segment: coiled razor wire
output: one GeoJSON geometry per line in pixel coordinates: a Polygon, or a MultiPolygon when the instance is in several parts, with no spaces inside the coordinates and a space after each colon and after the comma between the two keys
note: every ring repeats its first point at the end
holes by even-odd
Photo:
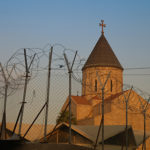
{"type": "MultiPolygon", "coordinates": [[[[55,121],[68,95],[68,89],[64,87],[67,85],[64,83],[68,82],[68,72],[66,64],[64,58],[63,54],[66,53],[70,62],[72,62],[72,59],[75,53],[75,50],[69,49],[64,46],[60,44],[56,44],[52,45],[48,44],[43,49],[37,48],[26,48],[28,62],[30,62],[35,54],[35,58],[32,64],[30,71],[29,85],[30,85],[27,96],[27,106],[29,106],[25,108],[25,122],[30,123],[33,119],[35,115],[40,109],[40,108],[45,101],[46,93],[46,83],[48,64],[48,58],[49,52],[51,47],[53,47],[53,51],[52,68],[51,67],[52,75],[52,82],[50,90],[51,90],[50,108],[49,111],[50,115],[49,120],[49,124],[55,124],[55,121]],[[32,116],[29,114],[33,114],[32,116]]],[[[9,85],[9,89],[8,96],[13,100],[17,98],[14,94],[21,94],[22,88],[23,90],[25,72],[24,53],[23,48],[16,51],[10,58],[4,66],[5,72],[9,73],[11,68],[15,65],[14,70],[10,78],[9,85]]],[[[86,85],[82,80],[82,72],[81,70],[86,60],[81,58],[78,53],[76,60],[74,64],[72,77],[74,86],[77,83],[76,87],[73,87],[73,94],[78,96],[77,90],[79,91],[82,86],[86,86],[86,87],[91,89],[91,92],[94,92],[94,88],[90,80],[86,85]]],[[[119,84],[118,89],[122,88],[121,93],[127,91],[131,88],[131,85],[123,85],[119,80],[118,82],[116,77],[110,74],[111,78],[115,80],[119,84]]],[[[124,98],[120,95],[114,102],[120,109],[125,109],[125,105],[124,98]]],[[[133,106],[129,99],[129,109],[134,112],[135,111],[142,112],[141,104],[138,102],[133,106]]],[[[149,94],[133,86],[133,90],[146,100],[149,98],[149,94]]],[[[5,88],[4,85],[4,81],[1,77],[0,81],[0,96],[3,97],[5,88]]],[[[8,103],[8,109],[12,110],[10,114],[13,113],[12,107],[16,105],[20,106],[17,99],[17,103],[12,104],[12,101],[8,103]]],[[[106,74],[99,73],[100,78],[105,78],[106,74]]],[[[105,95],[110,92],[108,88],[105,91],[105,95]]],[[[132,92],[130,99],[135,96],[132,92]]],[[[44,114],[43,112],[41,118],[43,121],[44,114]]],[[[148,116],[150,111],[147,111],[148,116]]],[[[39,118],[39,122],[41,122],[40,120],[39,118]]],[[[1,76],[1,71],[0,76],[1,76]]]]}

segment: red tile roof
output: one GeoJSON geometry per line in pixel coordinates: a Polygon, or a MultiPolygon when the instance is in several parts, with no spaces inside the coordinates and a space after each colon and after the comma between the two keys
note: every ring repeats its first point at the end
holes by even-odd
{"type": "Polygon", "coordinates": [[[77,104],[86,105],[90,105],[90,104],[87,99],[83,96],[72,96],[72,98],[77,104]]]}

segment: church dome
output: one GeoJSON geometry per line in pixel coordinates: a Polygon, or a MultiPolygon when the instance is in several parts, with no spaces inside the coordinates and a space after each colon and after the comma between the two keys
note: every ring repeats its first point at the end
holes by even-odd
{"type": "Polygon", "coordinates": [[[87,60],[82,69],[83,70],[90,67],[113,67],[118,68],[122,70],[123,70],[123,68],[120,63],[116,56],[115,55],[113,51],[105,37],[104,34],[102,34],[95,46],[93,50],[87,60]]]}

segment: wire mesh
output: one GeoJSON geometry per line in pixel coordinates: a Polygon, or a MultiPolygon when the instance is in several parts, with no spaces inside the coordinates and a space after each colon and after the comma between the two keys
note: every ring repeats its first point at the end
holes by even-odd
{"type": "MultiPolygon", "coordinates": [[[[48,66],[48,55],[51,46],[53,46],[53,55],[51,71],[50,88],[50,94],[48,118],[48,133],[51,132],[56,123],[57,118],[68,96],[69,92],[68,88],[69,80],[67,66],[66,66],[63,54],[66,53],[69,59],[68,61],[71,63],[75,53],[75,50],[68,49],[64,46],[60,44],[53,44],[55,45],[47,45],[44,49],[34,48],[26,48],[27,52],[27,57],[29,65],[35,53],[35,58],[32,64],[30,70],[30,77],[28,81],[28,85],[25,105],[23,119],[23,128],[21,134],[23,136],[27,130],[29,126],[37,115],[45,103],[46,99],[47,78],[48,66]]],[[[10,68],[15,66],[12,74],[10,78],[9,87],[7,106],[7,115],[6,119],[7,123],[7,128],[11,130],[13,129],[14,125],[20,109],[23,95],[25,69],[24,56],[23,49],[19,49],[13,54],[4,67],[7,74],[10,72],[10,68]]],[[[82,58],[78,54],[74,64],[72,78],[72,95],[81,96],[83,87],[89,88],[91,93],[96,93],[92,78],[86,83],[82,80],[82,68],[86,60],[82,58]]],[[[142,98],[142,104],[144,105],[147,103],[143,100],[148,100],[149,94],[133,86],[133,87],[129,101],[129,106],[128,108],[130,111],[142,114],[142,109],[140,101],[135,101],[135,99],[142,98]]],[[[39,141],[44,135],[44,127],[45,113],[45,109],[43,110],[29,132],[25,137],[29,140],[34,141],[39,141]]],[[[122,110],[125,110],[125,101],[122,93],[127,94],[132,85],[124,85],[121,81],[117,79],[117,75],[110,73],[110,78],[115,81],[116,81],[118,90],[121,89],[120,94],[113,102],[116,106],[122,110]]],[[[3,107],[4,89],[5,91],[4,81],[2,77],[1,70],[0,72],[0,120],[2,120],[3,111],[3,107]]],[[[107,75],[107,73],[104,74],[102,71],[96,70],[99,72],[99,76],[103,81],[107,75]]],[[[105,96],[110,94],[110,88],[106,88],[104,94],[105,96]]],[[[100,87],[98,84],[97,95],[101,97],[100,87]]],[[[150,111],[149,106],[147,112],[147,117],[150,118],[150,111]]],[[[16,133],[18,133],[18,127],[17,125],[16,133]]],[[[108,84],[110,84],[110,80],[108,80],[108,84]]],[[[96,77],[96,71],[95,74],[96,77]]]]}

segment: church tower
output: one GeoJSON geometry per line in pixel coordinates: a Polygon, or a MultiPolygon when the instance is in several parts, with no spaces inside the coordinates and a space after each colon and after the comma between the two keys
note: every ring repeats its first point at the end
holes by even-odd
{"type": "Polygon", "coordinates": [[[83,74],[82,81],[82,95],[84,96],[88,99],[90,99],[95,96],[100,95],[101,95],[101,87],[100,80],[103,85],[106,80],[109,73],[110,74],[105,87],[105,98],[107,98],[107,97],[118,93],[122,91],[123,85],[123,68],[120,63],[109,44],[104,35],[103,27],[105,27],[104,21],[102,19],[102,23],[99,25],[102,26],[102,33],[93,50],[89,56],[87,60],[82,69],[82,76],[83,74]]]}

